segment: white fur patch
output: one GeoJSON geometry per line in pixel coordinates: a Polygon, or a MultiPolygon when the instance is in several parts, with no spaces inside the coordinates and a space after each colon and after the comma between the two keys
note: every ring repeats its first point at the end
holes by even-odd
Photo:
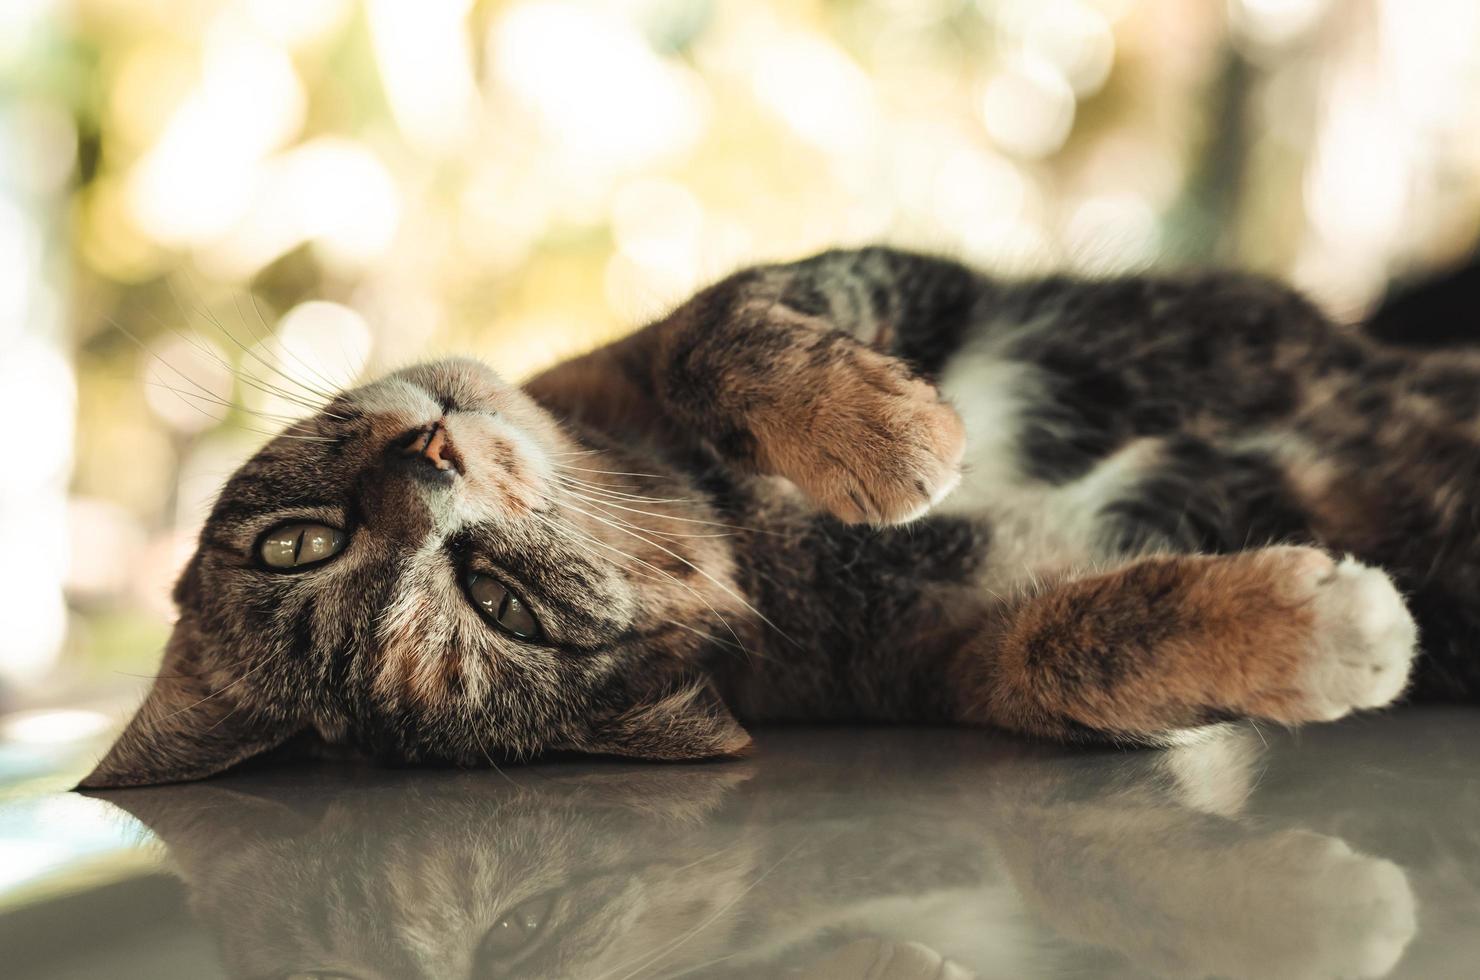
{"type": "Polygon", "coordinates": [[[1253,789],[1261,759],[1260,743],[1251,729],[1222,725],[1189,730],[1185,734],[1191,736],[1181,746],[1171,748],[1160,757],[1158,764],[1173,780],[1176,800],[1180,805],[1202,812],[1232,817],[1241,812],[1253,789]]]}
{"type": "Polygon", "coordinates": [[[424,696],[430,696],[429,679],[438,660],[452,648],[453,619],[446,610],[459,608],[457,590],[441,537],[434,532],[428,536],[407,560],[395,591],[397,598],[383,613],[375,627],[383,652],[375,683],[378,691],[388,695],[407,683],[424,696]]]}
{"type": "Polygon", "coordinates": [[[397,419],[409,427],[433,421],[442,414],[441,405],[426,390],[408,381],[393,377],[389,377],[357,390],[353,399],[355,407],[369,414],[386,415],[397,419]]]}
{"type": "Polygon", "coordinates": [[[1020,444],[1026,408],[1045,397],[1041,381],[1030,365],[1003,360],[988,346],[959,354],[941,380],[942,391],[961,414],[967,433],[962,482],[938,510],[943,513],[986,518],[993,524],[993,544],[983,584],[990,589],[1009,588],[1034,573],[1092,566],[1101,557],[1102,509],[1131,490],[1156,462],[1161,441],[1147,438],[1130,443],[1103,460],[1077,480],[1057,485],[1029,478],[1020,467],[1020,444]]]}
{"type": "Polygon", "coordinates": [[[1312,561],[1305,584],[1316,614],[1314,640],[1299,681],[1305,699],[1302,708],[1312,720],[1332,720],[1357,709],[1381,707],[1394,701],[1406,686],[1417,650],[1417,628],[1397,589],[1385,573],[1349,558],[1335,564],[1312,561]]]}

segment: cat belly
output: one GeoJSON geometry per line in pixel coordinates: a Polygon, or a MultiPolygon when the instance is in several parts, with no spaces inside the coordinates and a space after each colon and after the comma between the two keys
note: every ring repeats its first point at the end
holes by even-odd
{"type": "Polygon", "coordinates": [[[982,570],[982,584],[989,588],[1009,588],[1036,575],[1089,566],[1113,556],[1113,527],[1105,512],[1110,503],[1125,499],[1157,464],[1162,441],[1155,438],[1137,438],[1105,456],[1077,478],[1055,484],[1030,475],[1023,437],[1026,423],[1043,387],[1031,365],[1005,360],[989,350],[962,351],[939,380],[943,395],[956,407],[966,425],[967,441],[961,484],[934,512],[986,522],[991,527],[991,550],[982,570]]]}

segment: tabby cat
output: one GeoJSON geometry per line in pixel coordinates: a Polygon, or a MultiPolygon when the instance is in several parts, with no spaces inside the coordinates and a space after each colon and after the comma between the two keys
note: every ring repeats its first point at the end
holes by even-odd
{"type": "Polygon", "coordinates": [[[1054,739],[1166,744],[1205,726],[1247,717],[1294,725],[1387,705],[1401,696],[1473,699],[1480,678],[1480,352],[1390,349],[1334,324],[1289,288],[1240,274],[1003,281],[942,258],[871,247],[743,270],[704,290],[655,324],[514,386],[474,360],[433,360],[338,394],[266,445],[227,481],[174,593],[180,610],[159,679],[86,787],[196,780],[273,749],[333,747],[387,761],[473,765],[561,750],[666,760],[736,755],[750,743],[742,722],[862,720],[966,723],[1054,739]]]}

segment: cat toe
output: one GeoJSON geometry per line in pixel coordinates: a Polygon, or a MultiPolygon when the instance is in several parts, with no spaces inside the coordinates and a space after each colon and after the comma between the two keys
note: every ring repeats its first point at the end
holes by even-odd
{"type": "Polygon", "coordinates": [[[1306,572],[1306,586],[1315,616],[1314,635],[1299,677],[1301,720],[1335,720],[1356,710],[1382,707],[1395,701],[1406,688],[1417,649],[1417,628],[1399,592],[1385,573],[1349,558],[1320,568],[1314,562],[1306,572]]]}
{"type": "Polygon", "coordinates": [[[956,488],[961,479],[961,464],[965,448],[965,432],[959,416],[930,386],[917,382],[901,392],[872,392],[867,425],[855,426],[852,418],[843,418],[827,426],[828,432],[814,432],[819,458],[808,471],[793,475],[793,479],[842,521],[886,526],[908,523],[925,515],[956,488]]]}

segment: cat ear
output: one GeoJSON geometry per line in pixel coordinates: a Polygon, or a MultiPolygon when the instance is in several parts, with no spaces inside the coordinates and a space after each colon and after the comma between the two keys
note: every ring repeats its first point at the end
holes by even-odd
{"type": "Polygon", "coordinates": [[[181,657],[177,651],[186,642],[178,625],[160,674],[135,715],[95,769],[79,784],[79,788],[109,788],[190,781],[216,774],[240,762],[281,745],[300,730],[300,725],[264,719],[240,705],[227,690],[211,690],[197,673],[192,658],[181,657]]]}
{"type": "Polygon", "coordinates": [[[589,731],[578,735],[562,747],[584,752],[650,760],[674,761],[695,760],[740,754],[751,745],[751,737],[712,691],[703,686],[693,686],[666,695],[654,701],[641,704],[618,715],[595,723],[589,731]]]}
{"type": "Polygon", "coordinates": [[[202,685],[184,677],[167,676],[157,680],[138,711],[94,770],[78,784],[80,788],[110,788],[182,782],[205,778],[280,745],[297,732],[297,726],[267,723],[238,709],[237,705],[214,695],[202,685]]]}

